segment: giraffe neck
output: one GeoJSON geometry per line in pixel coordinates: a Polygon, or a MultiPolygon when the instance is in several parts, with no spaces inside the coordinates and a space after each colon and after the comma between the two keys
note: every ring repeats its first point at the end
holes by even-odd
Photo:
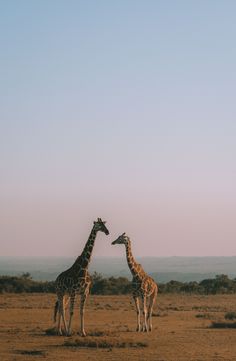
{"type": "Polygon", "coordinates": [[[126,243],[126,252],[127,262],[131,272],[134,278],[135,277],[141,277],[142,269],[141,265],[137,263],[132,254],[131,247],[131,245],[129,241],[127,245],[126,243]]]}
{"type": "Polygon", "coordinates": [[[94,245],[95,239],[98,231],[93,228],[83,250],[81,254],[76,260],[73,265],[73,268],[77,269],[87,269],[90,261],[91,260],[91,256],[94,245]]]}

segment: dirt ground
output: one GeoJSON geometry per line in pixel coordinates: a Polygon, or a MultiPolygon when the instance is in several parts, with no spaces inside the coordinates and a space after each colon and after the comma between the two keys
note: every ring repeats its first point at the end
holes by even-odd
{"type": "Polygon", "coordinates": [[[79,327],[78,301],[74,316],[73,325],[74,336],[69,337],[50,335],[46,334],[46,330],[54,326],[52,319],[55,296],[42,294],[5,294],[0,296],[0,361],[38,360],[43,359],[54,361],[79,361],[111,360],[158,361],[236,361],[236,329],[221,329],[211,328],[212,321],[223,321],[226,312],[236,311],[236,295],[198,296],[158,295],[158,301],[154,311],[153,324],[153,331],[149,333],[135,333],[136,315],[131,297],[127,296],[90,296],[86,309],[85,320],[85,326],[88,337],[83,338],[77,334],[79,327]],[[93,347],[97,345],[102,347],[93,347]]]}

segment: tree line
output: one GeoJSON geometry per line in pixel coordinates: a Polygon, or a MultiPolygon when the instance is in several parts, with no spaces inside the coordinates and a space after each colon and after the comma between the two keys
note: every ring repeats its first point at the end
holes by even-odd
{"type": "MultiPolygon", "coordinates": [[[[191,294],[200,294],[204,295],[213,294],[231,294],[236,293],[236,279],[231,279],[226,275],[223,274],[211,279],[206,279],[199,282],[181,282],[172,280],[170,282],[158,284],[159,289],[159,293],[168,293],[191,294]]],[[[0,276],[0,293],[54,293],[55,291],[54,282],[40,281],[33,280],[29,273],[25,273],[20,276],[0,276]]],[[[95,272],[92,276],[92,284],[91,293],[98,295],[108,295],[129,294],[132,292],[131,283],[126,277],[110,277],[106,278],[95,272]]]]}

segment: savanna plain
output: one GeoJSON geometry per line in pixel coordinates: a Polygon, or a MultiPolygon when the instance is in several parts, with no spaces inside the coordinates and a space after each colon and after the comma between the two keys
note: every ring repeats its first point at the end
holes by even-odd
{"type": "Polygon", "coordinates": [[[68,360],[95,361],[103,360],[164,361],[236,361],[236,329],[212,327],[212,322],[225,322],[225,314],[236,311],[236,295],[217,295],[203,296],[197,295],[159,294],[154,310],[153,329],[152,333],[135,333],[136,315],[131,296],[90,296],[87,305],[85,316],[85,327],[87,334],[86,338],[79,336],[79,311],[77,302],[73,322],[73,333],[72,337],[58,336],[54,335],[53,310],[56,295],[50,294],[0,294],[0,361],[40,360],[44,359],[52,361],[68,360]]]}

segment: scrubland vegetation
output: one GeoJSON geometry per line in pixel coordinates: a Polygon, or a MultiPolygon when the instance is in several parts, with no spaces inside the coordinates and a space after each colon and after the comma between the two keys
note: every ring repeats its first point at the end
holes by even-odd
{"type": "MultiPolygon", "coordinates": [[[[197,294],[201,295],[220,294],[232,294],[236,293],[236,279],[231,279],[226,275],[219,275],[212,279],[206,279],[200,282],[184,282],[174,281],[174,280],[164,284],[158,284],[160,293],[197,294]]],[[[54,293],[54,282],[36,281],[32,279],[30,273],[25,273],[20,276],[0,276],[0,294],[5,292],[10,293],[54,293]]],[[[93,279],[91,293],[97,295],[116,295],[121,294],[125,295],[131,293],[131,283],[126,277],[113,277],[105,278],[95,272],[92,277],[93,279]]]]}

